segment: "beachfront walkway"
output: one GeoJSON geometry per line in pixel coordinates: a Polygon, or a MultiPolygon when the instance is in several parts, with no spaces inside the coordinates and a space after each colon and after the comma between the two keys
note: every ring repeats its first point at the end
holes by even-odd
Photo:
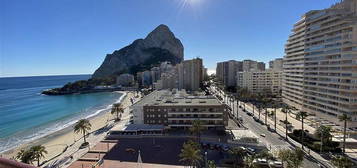
{"type": "Polygon", "coordinates": [[[112,120],[107,122],[107,125],[103,127],[100,129],[94,131],[87,136],[87,140],[90,144],[90,147],[82,149],[79,149],[79,148],[83,142],[82,138],[78,140],[73,144],[67,148],[67,150],[60,155],[54,159],[43,165],[42,167],[50,168],[51,167],[67,167],[72,163],[83,156],[84,155],[88,152],[90,148],[92,148],[102,140],[103,140],[111,128],[115,126],[118,127],[118,126],[124,128],[127,123],[129,122],[130,118],[129,107],[131,103],[130,99],[133,98],[135,102],[139,100],[139,98],[135,98],[134,93],[132,92],[128,92],[126,96],[122,101],[121,103],[125,109],[124,108],[124,112],[122,115],[121,121],[114,123],[114,121],[112,120]]]}

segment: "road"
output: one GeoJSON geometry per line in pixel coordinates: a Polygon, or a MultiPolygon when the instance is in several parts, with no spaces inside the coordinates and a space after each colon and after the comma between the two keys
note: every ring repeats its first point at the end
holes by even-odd
{"type": "MultiPolygon", "coordinates": [[[[294,149],[295,147],[293,146],[285,140],[285,137],[269,131],[266,126],[255,121],[252,116],[250,116],[245,112],[241,109],[237,107],[237,103],[238,102],[234,101],[233,106],[224,99],[221,101],[223,101],[227,104],[233,109],[234,109],[234,116],[237,117],[236,111],[238,108],[238,115],[242,118],[244,126],[260,137],[260,141],[265,144],[267,148],[273,152],[277,151],[281,149],[288,149],[286,148],[294,149]],[[260,136],[261,134],[265,134],[265,137],[260,136]]],[[[313,159],[313,158],[306,155],[303,162],[303,167],[316,168],[317,168],[321,167],[319,163],[313,159]]],[[[217,93],[221,96],[223,97],[222,93],[217,92],[217,91],[214,87],[210,87],[212,93],[217,93]]],[[[252,109],[246,108],[247,111],[252,112],[252,109]]],[[[265,120],[262,114],[261,116],[261,120],[265,120]]],[[[257,114],[257,112],[254,113],[257,114]]]]}

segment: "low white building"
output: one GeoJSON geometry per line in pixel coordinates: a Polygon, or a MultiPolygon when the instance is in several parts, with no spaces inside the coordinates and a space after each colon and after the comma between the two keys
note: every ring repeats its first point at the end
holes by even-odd
{"type": "Polygon", "coordinates": [[[233,135],[233,141],[241,143],[259,143],[258,138],[252,131],[248,130],[230,130],[232,135],[233,135]]]}

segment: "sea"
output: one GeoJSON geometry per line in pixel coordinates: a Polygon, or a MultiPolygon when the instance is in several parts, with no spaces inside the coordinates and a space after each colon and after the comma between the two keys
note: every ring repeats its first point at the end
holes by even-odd
{"type": "Polygon", "coordinates": [[[97,93],[79,94],[56,96],[51,96],[40,94],[43,90],[60,87],[69,82],[73,82],[79,80],[85,80],[90,78],[90,75],[64,75],[62,76],[46,76],[24,77],[12,77],[0,78],[0,153],[14,148],[20,145],[40,138],[70,126],[80,119],[85,118],[89,118],[102,113],[109,111],[112,104],[120,101],[123,95],[117,92],[105,92],[97,93]]]}

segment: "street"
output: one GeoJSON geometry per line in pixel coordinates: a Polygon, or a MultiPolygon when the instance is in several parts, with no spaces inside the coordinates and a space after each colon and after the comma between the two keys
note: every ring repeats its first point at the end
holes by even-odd
{"type": "MultiPolygon", "coordinates": [[[[280,150],[281,149],[286,149],[288,148],[292,149],[296,148],[286,141],[284,137],[274,132],[270,132],[267,128],[267,126],[258,122],[254,120],[252,116],[250,116],[240,108],[239,109],[237,105],[237,101],[233,101],[233,107],[232,107],[230,102],[225,101],[225,99],[221,100],[231,107],[234,111],[231,111],[236,118],[237,116],[237,108],[238,110],[238,114],[241,118],[243,122],[242,124],[258,136],[260,141],[264,144],[265,144],[268,149],[273,153],[280,150]],[[265,137],[261,136],[263,133],[265,137]]],[[[305,154],[305,158],[303,162],[303,167],[309,167],[317,168],[321,167],[320,164],[311,157],[305,154]]],[[[217,93],[220,92],[214,89],[216,88],[212,87],[211,86],[211,93],[217,93]]],[[[246,108],[247,111],[253,113],[252,109],[246,108]]],[[[262,112],[261,116],[261,120],[264,120],[264,115],[262,112]]],[[[255,115],[258,115],[257,111],[255,111],[255,115]]],[[[282,133],[282,131],[278,129],[277,131],[282,133]]],[[[274,124],[269,124],[272,125],[274,124]]]]}

